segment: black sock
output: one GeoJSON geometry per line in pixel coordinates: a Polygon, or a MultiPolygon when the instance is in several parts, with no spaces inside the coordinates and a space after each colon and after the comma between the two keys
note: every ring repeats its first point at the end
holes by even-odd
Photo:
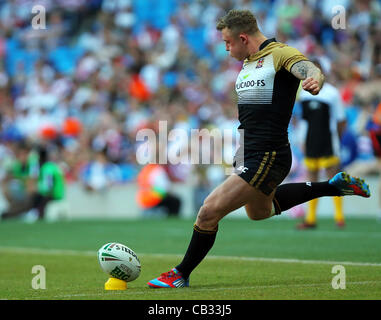
{"type": "Polygon", "coordinates": [[[334,186],[330,184],[327,180],[326,182],[312,182],[296,183],[284,184],[277,187],[274,198],[274,203],[276,210],[276,214],[280,214],[280,212],[287,210],[297,205],[304,203],[313,199],[325,196],[340,196],[340,191],[334,186]]]}
{"type": "Polygon", "coordinates": [[[194,226],[193,234],[189,245],[185,255],[182,261],[176,268],[177,270],[181,272],[184,278],[187,279],[191,273],[204,258],[212,247],[215,241],[216,237],[217,230],[211,231],[202,230],[195,225],[194,226]]]}

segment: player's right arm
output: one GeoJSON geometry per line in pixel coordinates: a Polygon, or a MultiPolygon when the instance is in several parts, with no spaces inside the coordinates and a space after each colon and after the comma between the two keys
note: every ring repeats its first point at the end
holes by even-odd
{"type": "Polygon", "coordinates": [[[282,44],[278,49],[273,51],[275,71],[279,71],[283,67],[289,72],[293,74],[297,79],[303,80],[302,84],[302,88],[307,91],[314,95],[317,95],[322,87],[324,82],[324,76],[319,68],[312,62],[295,48],[282,44]]]}
{"type": "Polygon", "coordinates": [[[324,83],[324,76],[319,68],[315,66],[315,64],[310,61],[304,61],[300,61],[295,63],[292,67],[290,71],[294,76],[301,80],[305,80],[302,83],[302,88],[309,92],[313,95],[317,95],[321,89],[324,83]]]}

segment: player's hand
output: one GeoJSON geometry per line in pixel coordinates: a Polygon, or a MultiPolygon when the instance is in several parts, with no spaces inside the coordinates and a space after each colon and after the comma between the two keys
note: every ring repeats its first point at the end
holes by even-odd
{"type": "Polygon", "coordinates": [[[302,82],[302,88],[306,91],[310,92],[313,95],[317,95],[320,91],[321,87],[320,86],[319,81],[311,77],[307,78],[302,82]]]}

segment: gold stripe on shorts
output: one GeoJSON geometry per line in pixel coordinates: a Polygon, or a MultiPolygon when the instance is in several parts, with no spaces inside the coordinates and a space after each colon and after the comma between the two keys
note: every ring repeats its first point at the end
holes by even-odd
{"type": "Polygon", "coordinates": [[[261,173],[262,172],[265,165],[267,161],[269,156],[269,152],[265,152],[265,154],[263,158],[259,167],[259,168],[254,176],[250,182],[250,185],[253,185],[258,178],[261,173]]]}
{"type": "Polygon", "coordinates": [[[269,164],[266,167],[266,169],[260,180],[259,180],[255,186],[257,189],[260,186],[266,177],[270,169],[271,168],[276,156],[276,151],[273,151],[271,157],[269,164]]]}

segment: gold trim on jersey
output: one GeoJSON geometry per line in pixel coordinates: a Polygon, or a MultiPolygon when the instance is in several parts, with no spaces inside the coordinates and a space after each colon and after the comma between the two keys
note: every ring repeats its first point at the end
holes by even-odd
{"type": "Polygon", "coordinates": [[[285,44],[280,42],[271,42],[264,48],[256,53],[251,55],[244,61],[244,65],[251,62],[255,61],[270,54],[273,54],[274,63],[274,67],[275,71],[279,71],[283,67],[288,71],[290,71],[292,66],[297,62],[302,61],[309,61],[306,57],[296,49],[285,44]]]}

